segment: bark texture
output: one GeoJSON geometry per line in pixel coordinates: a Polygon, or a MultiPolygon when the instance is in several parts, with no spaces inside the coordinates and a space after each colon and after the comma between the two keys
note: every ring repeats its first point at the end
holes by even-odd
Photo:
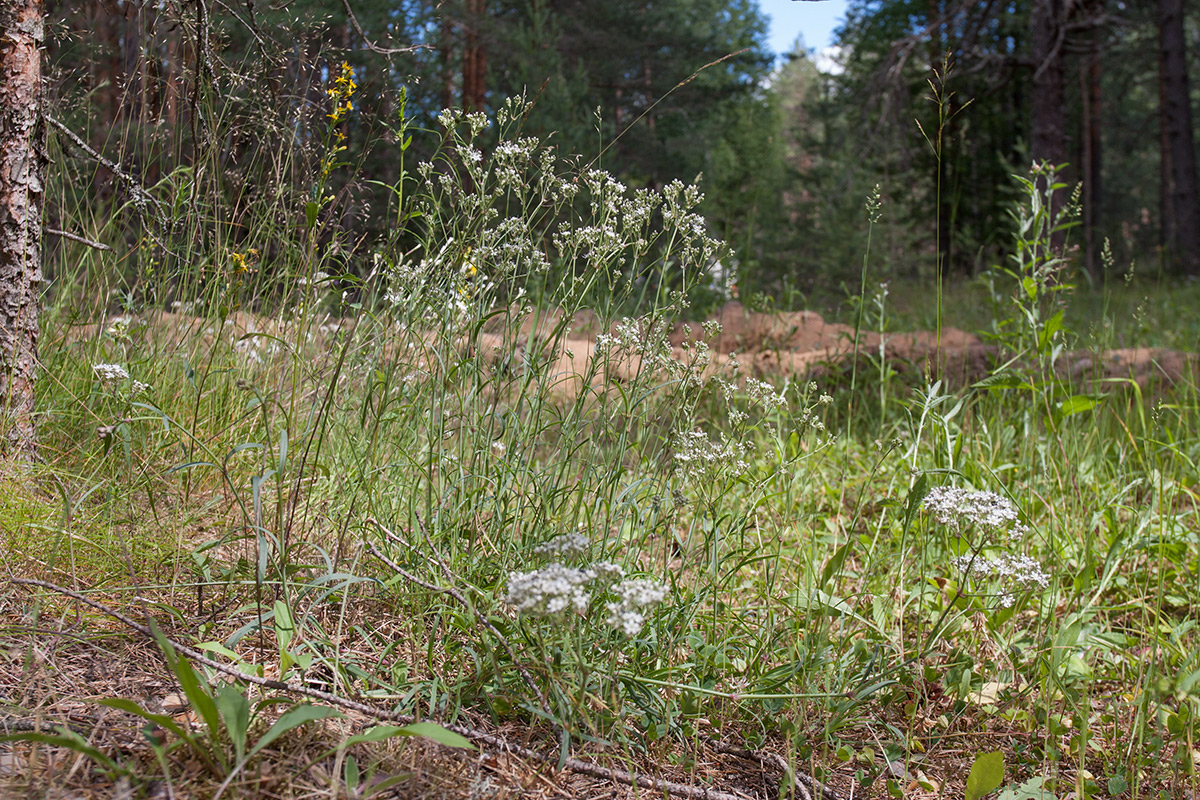
{"type": "MultiPolygon", "coordinates": [[[[1088,52],[1080,67],[1082,106],[1082,132],[1083,222],[1085,265],[1090,274],[1097,278],[1101,277],[1101,262],[1100,227],[1102,218],[1103,192],[1102,180],[1103,172],[1102,125],[1103,117],[1102,70],[1103,31],[1097,26],[1088,37],[1088,52]]],[[[1098,18],[1103,12],[1103,0],[1087,0],[1084,10],[1090,19],[1098,18]]]]}
{"type": "Polygon", "coordinates": [[[41,116],[43,90],[40,59],[43,36],[43,0],[0,0],[0,405],[0,446],[7,457],[25,458],[31,456],[36,445],[34,421],[34,382],[37,363],[38,305],[42,279],[40,252],[46,154],[41,116]]]}
{"type": "Polygon", "coordinates": [[[1187,274],[1200,274],[1200,201],[1187,69],[1182,0],[1159,0],[1161,121],[1164,147],[1164,178],[1169,181],[1167,214],[1173,213],[1174,219],[1164,219],[1169,259],[1187,274]]]}
{"type": "MultiPolygon", "coordinates": [[[[1066,124],[1062,40],[1064,10],[1062,0],[1034,0],[1031,16],[1031,36],[1034,71],[1032,82],[1031,150],[1034,162],[1048,162],[1059,167],[1066,161],[1066,124]]],[[[1062,192],[1057,192],[1053,198],[1051,212],[1054,219],[1058,218],[1063,206],[1062,192]]],[[[1066,236],[1060,231],[1051,236],[1051,248],[1060,253],[1066,236]]]]}

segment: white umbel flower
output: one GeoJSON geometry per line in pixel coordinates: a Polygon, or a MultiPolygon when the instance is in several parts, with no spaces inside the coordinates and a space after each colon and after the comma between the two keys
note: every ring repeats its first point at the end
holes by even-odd
{"type": "Polygon", "coordinates": [[[509,575],[506,603],[521,614],[534,617],[552,616],[572,608],[579,613],[584,613],[592,600],[586,586],[596,578],[596,573],[589,569],[577,569],[555,562],[541,569],[528,572],[514,572],[509,575]]]}
{"type": "Polygon", "coordinates": [[[533,554],[544,557],[556,557],[569,560],[579,557],[586,553],[590,545],[589,537],[577,531],[555,537],[539,545],[533,549],[533,554]]]}
{"type": "Polygon", "coordinates": [[[130,376],[128,372],[122,365],[102,363],[93,365],[93,370],[102,383],[109,385],[119,383],[129,379],[130,376]]]}
{"type": "Polygon", "coordinates": [[[609,626],[631,637],[636,635],[644,626],[646,618],[646,611],[663,601],[667,595],[667,587],[656,581],[645,579],[626,579],[614,586],[612,590],[619,600],[605,604],[608,615],[606,622],[609,626]]]}
{"type": "Polygon", "coordinates": [[[956,531],[972,526],[987,532],[1008,532],[1011,538],[1018,538],[1026,532],[1025,526],[1020,523],[1016,507],[1007,499],[993,492],[950,487],[935,487],[929,491],[924,500],[924,505],[933,515],[936,521],[956,531]]]}

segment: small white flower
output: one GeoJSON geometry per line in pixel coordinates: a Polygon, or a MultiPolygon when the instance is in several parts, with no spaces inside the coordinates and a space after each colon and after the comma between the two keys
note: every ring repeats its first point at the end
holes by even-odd
{"type": "Polygon", "coordinates": [[[122,382],[130,378],[129,374],[123,366],[118,364],[108,364],[104,363],[93,365],[93,370],[103,384],[110,385],[122,382]]]}
{"type": "Polygon", "coordinates": [[[555,537],[539,545],[532,550],[535,555],[546,557],[557,557],[569,560],[581,556],[586,553],[590,545],[589,539],[580,532],[576,531],[555,537]]]}
{"type": "Polygon", "coordinates": [[[129,331],[132,320],[127,317],[116,317],[111,322],[106,331],[116,339],[127,339],[129,336],[129,331]]]}
{"type": "Polygon", "coordinates": [[[591,568],[596,572],[598,581],[605,583],[612,583],[620,580],[625,577],[625,571],[623,567],[615,563],[606,561],[594,562],[591,568]]]}
{"type": "Polygon", "coordinates": [[[676,471],[680,478],[697,478],[726,469],[738,474],[749,470],[749,465],[744,459],[748,451],[747,446],[742,443],[730,440],[723,432],[718,442],[712,441],[704,431],[694,430],[685,432],[677,432],[674,438],[676,471]]]}
{"type": "Polygon", "coordinates": [[[491,452],[498,457],[503,457],[508,449],[503,442],[497,440],[492,442],[491,447],[491,452]]]}
{"type": "Polygon", "coordinates": [[[933,515],[936,521],[958,531],[964,527],[973,526],[988,532],[1008,531],[1011,538],[1018,538],[1026,532],[1026,528],[1020,521],[1016,507],[1008,500],[993,492],[973,490],[954,487],[935,487],[929,491],[924,500],[924,505],[933,515]]]}
{"type": "Polygon", "coordinates": [[[640,631],[645,622],[645,611],[663,601],[667,595],[668,588],[659,582],[647,579],[626,579],[614,586],[612,592],[618,598],[616,602],[610,602],[605,605],[608,615],[606,622],[609,626],[632,637],[640,631]]]}
{"type": "Polygon", "coordinates": [[[555,562],[541,569],[528,572],[514,572],[509,575],[506,603],[521,614],[533,617],[552,616],[572,608],[579,613],[585,612],[592,600],[586,586],[597,577],[592,570],[571,568],[555,562]]]}
{"type": "Polygon", "coordinates": [[[1050,576],[1043,570],[1040,563],[1028,556],[1021,554],[1005,554],[997,555],[965,554],[953,560],[954,567],[962,572],[964,577],[979,580],[999,579],[1016,585],[1003,591],[1000,595],[1000,602],[1003,607],[1010,607],[1014,601],[1014,590],[1019,589],[1035,590],[1048,588],[1050,576]]]}

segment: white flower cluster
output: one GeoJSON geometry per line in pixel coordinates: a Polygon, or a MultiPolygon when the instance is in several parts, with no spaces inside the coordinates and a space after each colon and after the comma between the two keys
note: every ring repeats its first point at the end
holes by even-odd
{"type": "Polygon", "coordinates": [[[776,393],[775,388],[772,384],[748,376],[745,380],[745,392],[752,402],[760,404],[767,409],[783,409],[787,407],[786,388],[776,393]]]}
{"type": "Polygon", "coordinates": [[[606,604],[607,617],[606,624],[613,628],[622,632],[631,637],[637,634],[645,624],[647,611],[664,600],[667,595],[667,587],[656,581],[645,579],[627,579],[614,586],[612,590],[618,600],[606,604]]]}
{"type": "Polygon", "coordinates": [[[686,185],[677,179],[665,186],[662,193],[665,203],[663,210],[664,227],[674,229],[681,242],[677,251],[682,262],[685,266],[690,264],[707,265],[721,248],[720,242],[708,236],[706,222],[702,216],[691,212],[705,197],[694,184],[686,185]]]}
{"type": "Polygon", "coordinates": [[[465,121],[468,126],[472,137],[476,136],[490,125],[487,115],[481,112],[475,112],[465,113],[461,110],[448,108],[444,108],[439,113],[437,119],[439,125],[449,130],[456,127],[460,123],[465,121]]]}
{"type": "Polygon", "coordinates": [[[707,345],[705,344],[704,360],[693,359],[691,363],[685,363],[675,358],[669,335],[670,326],[666,320],[656,320],[647,325],[639,325],[637,321],[628,318],[615,323],[612,335],[602,333],[596,337],[595,354],[597,358],[610,357],[635,356],[641,359],[640,372],[664,371],[669,379],[680,381],[683,386],[697,388],[703,384],[703,370],[707,360],[707,345]]]}
{"type": "Polygon", "coordinates": [[[535,239],[534,233],[525,219],[520,216],[509,216],[481,231],[476,252],[480,262],[489,266],[497,278],[502,279],[514,273],[524,275],[547,272],[550,268],[549,260],[535,239]]]}
{"type": "Polygon", "coordinates": [[[425,287],[438,263],[438,259],[445,253],[445,247],[432,262],[424,259],[419,262],[414,262],[402,259],[396,263],[389,263],[381,254],[377,254],[380,260],[380,265],[389,285],[389,289],[384,296],[386,301],[395,307],[406,308],[425,287]]]}
{"type": "Polygon", "coordinates": [[[590,542],[587,536],[577,531],[555,537],[539,545],[533,549],[533,554],[544,557],[555,557],[567,560],[577,558],[585,554],[589,548],[590,542]]]}
{"type": "Polygon", "coordinates": [[[107,329],[107,333],[117,339],[126,340],[130,339],[130,330],[133,320],[128,317],[119,316],[113,319],[107,329]]]}
{"type": "Polygon", "coordinates": [[[656,235],[649,230],[656,211],[663,203],[664,197],[653,190],[643,189],[632,192],[622,183],[603,170],[590,169],[583,173],[581,185],[586,188],[590,199],[591,215],[596,224],[582,226],[573,220],[566,220],[557,227],[553,236],[553,243],[562,253],[582,258],[594,267],[612,266],[619,267],[625,263],[627,254],[640,255],[647,252],[656,235]]]}
{"type": "Polygon", "coordinates": [[[116,364],[101,363],[93,365],[93,370],[103,384],[110,385],[120,383],[129,379],[130,376],[128,372],[122,365],[116,364]]]}
{"type": "Polygon", "coordinates": [[[503,189],[516,190],[524,189],[524,172],[531,167],[532,159],[540,144],[538,139],[531,137],[523,137],[515,140],[506,140],[498,143],[492,155],[492,168],[499,187],[503,189]]]}
{"type": "MultiPolygon", "coordinates": [[[[636,635],[644,625],[648,611],[667,597],[668,588],[657,581],[641,578],[625,579],[625,570],[618,564],[602,561],[585,568],[572,568],[556,562],[534,571],[510,573],[506,598],[506,603],[521,614],[532,617],[550,617],[571,609],[582,615],[592,606],[594,589],[597,597],[608,596],[614,598],[605,604],[607,625],[630,636],[636,635]]],[[[567,534],[547,543],[568,540],[570,544],[577,545],[576,534],[567,534]]]]}
{"type": "Polygon", "coordinates": [[[700,430],[676,432],[674,439],[676,470],[677,475],[682,479],[700,478],[726,469],[738,475],[749,469],[748,463],[744,460],[748,450],[746,445],[731,440],[722,432],[719,442],[711,440],[708,434],[700,430]]]}
{"type": "Polygon", "coordinates": [[[552,563],[540,569],[528,572],[514,572],[509,575],[506,603],[514,608],[518,613],[533,617],[553,616],[572,607],[579,614],[586,612],[592,600],[587,588],[598,576],[593,570],[568,567],[558,563],[552,563]]]}
{"type": "Polygon", "coordinates": [[[93,365],[93,370],[102,384],[109,387],[114,387],[129,382],[131,397],[151,391],[152,385],[136,380],[132,380],[126,368],[119,364],[112,364],[102,363],[93,365]]]}
{"type": "MultiPolygon", "coordinates": [[[[1007,554],[995,555],[965,554],[953,560],[955,567],[963,573],[964,577],[970,577],[979,580],[998,579],[1016,584],[1025,589],[1046,589],[1049,585],[1049,576],[1037,561],[1030,557],[1022,554],[1007,554]]],[[[1003,607],[1010,607],[1015,599],[1012,590],[1006,590],[1000,596],[1000,602],[1003,607]]]]}
{"type": "Polygon", "coordinates": [[[924,500],[924,505],[933,515],[936,521],[956,531],[972,526],[983,531],[995,533],[1006,531],[1011,539],[1018,539],[1028,531],[1020,521],[1016,507],[1007,499],[993,492],[950,487],[935,487],[929,491],[924,500]]]}

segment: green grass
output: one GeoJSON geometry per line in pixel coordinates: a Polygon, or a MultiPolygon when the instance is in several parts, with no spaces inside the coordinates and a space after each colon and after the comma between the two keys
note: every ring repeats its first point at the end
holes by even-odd
{"type": "MultiPolygon", "coordinates": [[[[634,195],[599,173],[574,173],[537,149],[485,164],[472,161],[470,123],[457,119],[434,168],[409,174],[394,188],[399,226],[390,239],[347,255],[335,207],[317,202],[303,231],[282,231],[263,209],[233,220],[214,194],[207,215],[180,215],[188,225],[215,218],[243,235],[201,254],[209,277],[138,293],[124,327],[98,315],[84,332],[67,330],[67,291],[48,315],[39,421],[45,456],[33,489],[0,502],[9,573],[70,583],[119,607],[140,606],[185,642],[280,679],[314,674],[334,691],[435,720],[526,728],[545,751],[606,752],[687,780],[702,735],[771,749],[841,786],[880,796],[908,787],[887,766],[900,760],[913,778],[959,794],[976,754],[1003,750],[1006,785],[1042,778],[1053,796],[1175,796],[1194,789],[1200,662],[1197,634],[1200,456],[1196,386],[1070,385],[1052,372],[1057,347],[1094,340],[1101,346],[1196,345],[1195,288],[1126,286],[1068,297],[1044,281],[1033,298],[1013,294],[1010,275],[981,303],[979,283],[946,287],[945,323],[1000,332],[1010,377],[983,388],[878,380],[879,370],[863,369],[854,385],[811,386],[806,376],[758,376],[698,341],[674,355],[665,340],[718,247],[697,229],[689,189],[634,195]],[[640,607],[644,625],[610,625],[618,587],[596,577],[579,603],[554,614],[517,614],[507,596],[515,574],[545,567],[537,547],[572,532],[587,540],[572,568],[609,564],[666,589],[661,602],[640,607]],[[945,485],[994,492],[1012,502],[1027,530],[1012,541],[980,527],[940,525],[921,503],[928,490],[945,485]],[[998,579],[968,580],[952,559],[1020,553],[1034,559],[1050,578],[1043,589],[998,579]],[[158,314],[165,296],[197,302],[193,316],[158,314]],[[369,554],[366,544],[432,587],[412,583],[369,554]],[[130,378],[104,381],[93,366],[120,363],[130,378]],[[584,349],[598,331],[613,339],[590,361],[584,349]]],[[[205,793],[239,776],[220,752],[197,774],[181,747],[126,761],[134,781],[188,781],[205,793]]],[[[893,329],[930,325],[922,287],[896,287],[884,323],[893,329]]],[[[57,597],[13,592],[9,607],[61,610],[57,597]]],[[[300,794],[315,779],[277,777],[271,791],[300,794]]],[[[80,634],[102,648],[105,626],[88,617],[80,634]]],[[[13,640],[32,654],[36,645],[12,615],[13,640]]],[[[178,234],[180,243],[205,241],[198,230],[178,234]]],[[[267,753],[289,753],[286,737],[267,753]]]]}

